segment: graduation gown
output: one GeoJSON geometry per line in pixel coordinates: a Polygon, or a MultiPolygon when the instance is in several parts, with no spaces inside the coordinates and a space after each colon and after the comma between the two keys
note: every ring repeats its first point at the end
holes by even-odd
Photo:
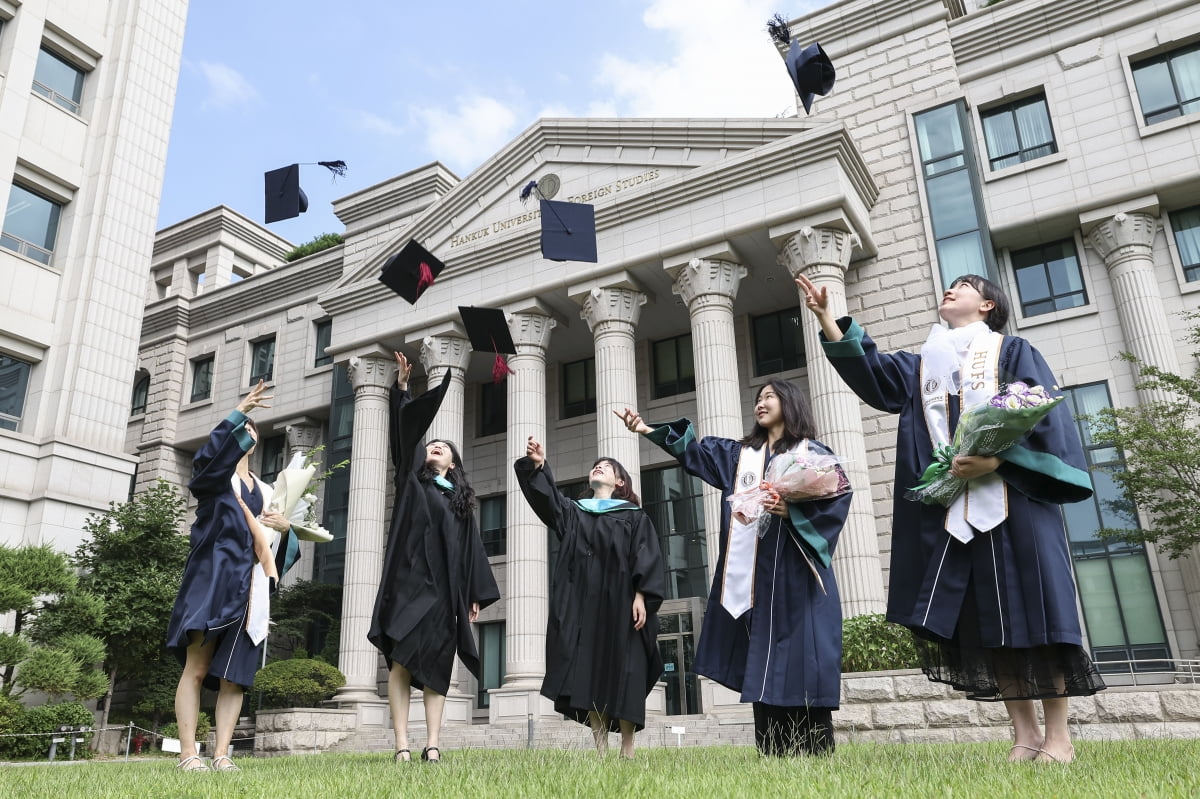
{"type": "Polygon", "coordinates": [[[390,391],[390,445],[395,474],[395,496],[383,566],[368,637],[386,659],[389,667],[397,662],[411,672],[414,687],[427,687],[443,695],[448,692],[455,652],[477,679],[480,675],[479,657],[469,621],[470,604],[477,602],[482,610],[500,598],[473,514],[462,520],[452,512],[446,493],[433,482],[417,479],[427,456],[422,441],[442,401],[451,377],[448,370],[441,384],[417,398],[393,386],[390,391]]]}
{"type": "MultiPolygon", "coordinates": [[[[790,519],[773,516],[765,534],[759,539],[753,577],[754,607],[736,620],[720,603],[731,517],[730,503],[722,501],[720,547],[695,661],[695,671],[741,694],[742,701],[789,707],[838,708],[840,699],[842,617],[837,582],[828,560],[834,551],[850,507],[850,492],[837,497],[789,504],[790,519]],[[821,590],[799,547],[805,546],[826,590],[821,590]]],[[[722,491],[724,499],[734,493],[742,445],[730,439],[706,437],[697,442],[690,420],[685,419],[653,426],[647,437],[675,457],[688,472],[722,491]]],[[[832,454],[822,443],[810,440],[812,452],[832,454]]]]}
{"type": "Polygon", "coordinates": [[[631,502],[603,512],[591,512],[559,493],[548,464],[537,470],[528,457],[517,460],[514,467],[522,492],[536,514],[562,541],[551,587],[546,642],[546,674],[540,693],[555,702],[556,712],[587,725],[589,710],[607,715],[610,731],[619,731],[618,719],[644,729],[646,697],[664,670],[657,644],[657,612],[663,601],[665,578],[657,535],[649,517],[631,502]],[[631,608],[637,591],[643,593],[647,616],[643,629],[634,630],[631,608]]]}
{"type": "MultiPolygon", "coordinates": [[[[953,638],[969,585],[978,614],[980,644],[985,648],[1029,648],[1051,644],[1082,644],[1071,561],[1060,505],[1089,498],[1093,492],[1076,428],[1066,403],[1057,405],[1023,440],[998,455],[1002,462],[997,471],[1007,485],[1008,518],[988,534],[978,534],[965,545],[945,531],[946,508],[903,499],[905,490],[915,486],[932,460],[932,445],[921,403],[920,355],[904,352],[884,354],[857,323],[848,317],[837,321],[845,336],[838,342],[822,341],[823,349],[839,375],[866,405],[899,415],[896,443],[891,570],[887,618],[930,640],[943,641],[953,638]]],[[[1038,351],[1023,338],[1007,336],[1002,341],[998,374],[1001,384],[1017,380],[1055,390],[1058,382],[1038,351]]],[[[948,409],[951,435],[957,423],[960,410],[957,399],[951,396],[948,409]]]]}
{"type": "Polygon", "coordinates": [[[208,441],[195,453],[189,489],[199,502],[190,534],[191,547],[168,626],[167,646],[183,664],[191,632],[202,632],[205,643],[215,640],[218,644],[203,685],[216,690],[222,678],[249,688],[262,659],[262,643],[255,646],[244,629],[250,596],[251,574],[255,561],[252,536],[234,490],[239,491],[253,514],[258,515],[270,498],[270,487],[255,479],[253,488],[246,488],[235,474],[237,463],[255,444],[246,428],[247,416],[236,409],[211,432],[208,441]]]}

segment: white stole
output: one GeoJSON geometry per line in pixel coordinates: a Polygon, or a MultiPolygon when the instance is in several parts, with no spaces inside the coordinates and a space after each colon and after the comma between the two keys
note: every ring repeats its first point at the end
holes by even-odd
{"type": "MultiPolygon", "coordinates": [[[[758,520],[742,522],[731,512],[729,533],[726,545],[720,602],[733,618],[737,619],[753,607],[753,585],[758,541],[758,520]]],[[[738,464],[735,491],[747,491],[758,487],[763,478],[766,456],[766,445],[759,448],[743,447],[738,464]]]]}
{"type": "MultiPolygon", "coordinates": [[[[270,619],[270,603],[269,580],[261,563],[256,562],[252,569],[250,594],[245,627],[248,635],[256,646],[268,636],[270,619]]],[[[263,497],[263,509],[267,509],[273,494],[273,487],[258,479],[257,475],[252,475],[263,497]]],[[[231,484],[235,497],[240,500],[243,483],[235,472],[231,478],[231,484]]],[[[280,536],[277,531],[271,530],[274,534],[273,547],[278,543],[280,536]]]]}
{"type": "MultiPolygon", "coordinates": [[[[999,358],[1003,335],[987,329],[983,323],[977,323],[983,329],[968,331],[962,328],[950,332],[936,325],[922,350],[921,373],[922,406],[933,449],[945,446],[951,442],[947,409],[949,393],[956,388],[960,399],[960,414],[986,403],[999,391],[999,358]],[[964,356],[955,351],[951,336],[972,333],[964,356]],[[958,361],[952,365],[948,358],[958,361]]],[[[973,539],[976,532],[986,533],[1002,523],[1007,515],[1006,485],[999,475],[993,472],[966,482],[966,487],[949,506],[944,527],[950,535],[965,543],[973,539]]]]}

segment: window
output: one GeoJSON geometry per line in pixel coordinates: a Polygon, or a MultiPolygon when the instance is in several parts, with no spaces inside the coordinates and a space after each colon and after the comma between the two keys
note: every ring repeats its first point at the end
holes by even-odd
{"type": "Polygon", "coordinates": [[[145,373],[140,373],[133,386],[131,401],[131,415],[135,415],[144,414],[146,410],[150,380],[149,374],[145,373]]]}
{"type": "Polygon", "coordinates": [[[1131,64],[1132,72],[1145,124],[1149,125],[1200,110],[1200,43],[1131,64]]]}
{"type": "Polygon", "coordinates": [[[0,353],[0,429],[16,430],[23,414],[29,379],[33,364],[0,353]]]}
{"type": "Polygon", "coordinates": [[[752,320],[752,327],[755,355],[755,375],[759,376],[781,372],[802,367],[806,362],[801,321],[801,311],[797,309],[787,309],[778,312],[757,317],[752,320]]]}
{"type": "Polygon", "coordinates": [[[652,343],[652,362],[654,389],[654,397],[659,398],[695,391],[695,377],[691,334],[681,336],[652,343]]]}
{"type": "Polygon", "coordinates": [[[485,552],[490,557],[504,555],[506,551],[506,504],[504,495],[481,498],[479,502],[480,521],[479,525],[481,538],[485,552]]]}
{"type": "MultiPolygon", "coordinates": [[[[335,471],[324,483],[322,500],[323,518],[322,523],[335,539],[315,548],[313,580],[338,584],[344,584],[346,542],[350,488],[350,467],[335,471]]],[[[354,393],[346,364],[334,364],[329,373],[330,396],[327,451],[323,462],[330,464],[353,458],[354,393]]]]}
{"type": "Polygon", "coordinates": [[[214,361],[213,355],[193,361],[192,369],[192,387],[189,402],[197,402],[211,398],[214,361]]]}
{"type": "Polygon", "coordinates": [[[43,47],[39,53],[33,84],[33,91],[74,114],[79,114],[84,76],[83,71],[43,47]]]}
{"type": "Polygon", "coordinates": [[[1043,157],[1058,152],[1044,94],[1013,102],[981,113],[990,167],[995,170],[1043,157]]]}
{"type": "Polygon", "coordinates": [[[947,287],[956,277],[970,273],[984,275],[995,281],[997,272],[984,216],[970,137],[966,135],[965,104],[959,101],[917,114],[914,118],[928,207],[943,287],[947,287]]]}
{"type": "Polygon", "coordinates": [[[706,573],[706,538],[702,486],[701,481],[678,466],[642,471],[642,505],[657,530],[664,563],[666,582],[666,599],[707,596],[709,588],[706,573]]]}
{"type": "Polygon", "coordinates": [[[0,245],[43,264],[49,264],[54,249],[62,205],[14,183],[11,187],[0,240],[0,245]]]}
{"type": "Polygon", "coordinates": [[[260,380],[270,383],[273,379],[273,367],[275,343],[274,336],[251,344],[251,367],[249,384],[254,387],[260,380]]]}
{"type": "Polygon", "coordinates": [[[286,451],[286,434],[282,433],[271,436],[264,436],[259,443],[260,461],[259,476],[265,483],[274,484],[278,474],[284,467],[286,451]]]}
{"type": "Polygon", "coordinates": [[[328,365],[332,363],[332,356],[325,351],[331,345],[332,324],[332,320],[324,320],[315,324],[315,350],[314,367],[318,367],[328,365]]]}
{"type": "Polygon", "coordinates": [[[489,689],[502,687],[505,675],[505,622],[478,624],[479,640],[479,653],[481,669],[481,677],[478,684],[477,703],[480,708],[490,707],[489,689]]]}
{"type": "Polygon", "coordinates": [[[563,419],[596,412],[595,373],[595,358],[588,358],[563,365],[563,419]]]}
{"type": "Polygon", "coordinates": [[[1028,317],[1086,305],[1088,301],[1074,242],[1068,239],[1011,253],[1012,261],[1021,302],[1022,314],[1028,317]]]}
{"type": "Polygon", "coordinates": [[[1191,281],[1200,280],[1200,205],[1170,213],[1169,218],[1186,280],[1191,281]]]}
{"type": "Polygon", "coordinates": [[[507,383],[487,382],[480,384],[479,401],[479,415],[478,436],[484,436],[502,434],[507,431],[507,383]]]}
{"type": "Polygon", "coordinates": [[[1105,382],[1062,389],[1076,421],[1093,484],[1094,496],[1089,500],[1062,506],[1088,639],[1093,651],[1093,658],[1101,671],[1129,672],[1126,664],[1116,664],[1106,669],[1105,662],[1136,660],[1143,662],[1134,669],[1151,670],[1162,667],[1155,658],[1170,658],[1170,653],[1144,546],[1111,539],[1099,539],[1097,532],[1101,527],[1135,529],[1139,526],[1135,510],[1124,502],[1123,494],[1106,468],[1120,467],[1124,460],[1118,450],[1093,441],[1091,423],[1087,417],[1112,404],[1105,382]]]}

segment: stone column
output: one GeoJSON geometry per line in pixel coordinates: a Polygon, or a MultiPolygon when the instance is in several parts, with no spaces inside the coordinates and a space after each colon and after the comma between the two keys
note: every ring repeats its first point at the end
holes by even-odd
{"type": "MultiPolygon", "coordinates": [[[[426,371],[430,388],[439,385],[448,369],[451,373],[451,380],[441,406],[428,431],[426,440],[442,439],[450,441],[462,452],[465,446],[464,427],[465,373],[469,361],[470,349],[468,340],[459,336],[434,335],[423,338],[420,350],[420,360],[426,371]]],[[[468,722],[472,713],[473,699],[460,690],[463,665],[457,657],[454,664],[444,712],[444,722],[468,722]]],[[[414,691],[410,709],[412,720],[424,720],[424,706],[422,701],[416,701],[420,692],[414,691]]]]}
{"type": "MultiPolygon", "coordinates": [[[[287,443],[285,465],[297,454],[305,456],[320,444],[321,426],[317,423],[307,420],[288,423],[284,429],[287,443]]],[[[300,559],[283,581],[285,585],[291,585],[300,580],[311,580],[315,559],[315,543],[310,541],[299,541],[300,559]]],[[[323,498],[318,492],[315,511],[319,520],[323,498]]],[[[324,458],[318,466],[318,474],[324,469],[324,458]]]]}
{"type": "MultiPolygon", "coordinates": [[[[741,280],[748,273],[745,266],[725,260],[693,259],[674,272],[673,292],[684,300],[690,316],[697,399],[697,436],[709,435],[737,439],[743,435],[743,411],[741,407],[739,371],[735,342],[734,318],[732,308],[741,280]]],[[[707,574],[711,583],[718,554],[722,512],[722,490],[703,484],[708,569],[707,574]]]]}
{"type": "MultiPolygon", "coordinates": [[[[854,491],[850,511],[833,559],[833,567],[839,584],[844,617],[884,613],[885,597],[864,434],[858,398],[843,382],[822,352],[818,336],[819,326],[811,313],[801,307],[808,374],[809,393],[820,438],[846,461],[844,466],[854,491]]],[[[839,229],[805,227],[785,240],[777,261],[794,277],[803,274],[819,288],[827,288],[831,309],[836,317],[846,314],[845,275],[857,236],[839,229]]]]}
{"type": "MultiPolygon", "coordinates": [[[[1142,362],[1174,374],[1180,374],[1180,364],[1175,348],[1175,340],[1168,323],[1166,309],[1156,276],[1153,255],[1153,244],[1160,226],[1158,218],[1147,212],[1118,212],[1092,228],[1087,236],[1087,242],[1103,259],[1108,272],[1124,340],[1128,350],[1142,362]]],[[[1177,561],[1194,627],[1200,624],[1200,545],[1177,561]]],[[[1171,401],[1172,397],[1166,392],[1142,388],[1137,391],[1140,403],[1171,401]]]]}
{"type": "Polygon", "coordinates": [[[640,496],[640,438],[629,433],[614,411],[638,407],[636,388],[637,382],[634,331],[647,296],[637,290],[624,287],[593,287],[582,298],[581,318],[585,320],[594,337],[596,385],[597,444],[596,455],[614,458],[626,467],[634,483],[634,489],[640,496]]]}
{"type": "Polygon", "coordinates": [[[337,702],[360,705],[359,724],[382,727],[386,720],[386,704],[379,696],[377,686],[380,655],[366,638],[380,578],[386,534],[386,502],[389,470],[388,433],[389,418],[388,395],[396,376],[394,360],[380,351],[349,360],[349,374],[354,390],[353,455],[350,478],[339,658],[339,667],[347,681],[334,698],[337,702]]]}
{"type": "Polygon", "coordinates": [[[503,465],[507,476],[506,526],[507,538],[505,683],[501,688],[491,691],[490,722],[524,722],[531,717],[550,717],[554,716],[552,703],[540,696],[540,686],[545,673],[545,634],[549,596],[547,530],[522,497],[511,464],[524,455],[528,436],[532,435],[542,442],[546,441],[546,360],[551,332],[557,324],[550,311],[537,302],[511,313],[509,325],[517,353],[507,360],[514,373],[506,378],[508,389],[507,415],[508,427],[506,459],[503,465]]]}

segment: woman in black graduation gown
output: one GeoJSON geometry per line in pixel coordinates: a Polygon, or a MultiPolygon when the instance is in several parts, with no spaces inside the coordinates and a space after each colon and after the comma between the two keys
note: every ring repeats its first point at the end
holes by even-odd
{"type": "Polygon", "coordinates": [[[591,727],[599,755],[607,753],[608,732],[621,732],[621,757],[633,758],[635,732],[645,727],[645,699],[664,670],[657,646],[657,610],[662,604],[665,582],[661,553],[653,525],[641,508],[627,471],[617,460],[598,458],[589,475],[592,498],[569,501],[557,488],[541,443],[529,437],[526,457],[516,460],[514,468],[524,496],[538,516],[562,541],[551,590],[546,646],[547,672],[540,692],[555,703],[556,712],[591,727]]]}
{"type": "Polygon", "coordinates": [[[470,629],[480,610],[500,598],[474,517],[474,495],[457,449],[447,441],[434,440],[422,447],[420,442],[439,408],[451,378],[448,369],[441,384],[415,399],[406,391],[412,366],[402,354],[396,352],[397,384],[390,391],[390,442],[395,475],[395,498],[382,573],[368,637],[384,656],[389,668],[388,694],[395,734],[396,761],[410,760],[407,735],[411,686],[423,690],[428,740],[421,759],[433,762],[440,761],[439,739],[445,696],[449,689],[455,652],[478,680],[480,673],[478,652],[470,629]]]}
{"type": "MultiPolygon", "coordinates": [[[[720,546],[695,661],[695,671],[740,694],[742,701],[753,703],[756,745],[763,755],[830,754],[835,745],[831,713],[840,705],[841,611],[838,588],[830,561],[849,510],[849,490],[837,496],[790,503],[775,496],[766,509],[773,517],[761,532],[757,521],[746,523],[732,516],[730,503],[723,501],[720,546]]],[[[722,490],[725,499],[739,490],[758,487],[773,456],[806,449],[818,454],[833,454],[814,438],[816,428],[805,396],[794,383],[774,379],[760,388],[755,403],[755,424],[741,441],[709,436],[699,440],[689,419],[650,426],[631,408],[617,414],[631,432],[641,433],[675,457],[689,473],[722,490]]]]}
{"type": "Polygon", "coordinates": [[[934,442],[951,441],[961,408],[983,403],[1007,383],[1018,381],[1054,392],[1058,382],[1038,351],[1023,338],[1001,335],[1009,315],[1009,302],[1000,287],[979,275],[965,275],[943,293],[938,314],[950,327],[935,325],[920,353],[881,353],[856,320],[832,317],[826,292],[802,276],[795,280],[820,325],[823,350],[837,372],[866,405],[898,415],[888,620],[906,626],[918,636],[923,668],[929,679],[948,684],[977,700],[1004,701],[1015,735],[1008,760],[1069,761],[1074,755],[1068,724],[1068,696],[1092,694],[1106,687],[1082,645],[1074,579],[1060,505],[1089,498],[1092,490],[1080,441],[1067,404],[1058,405],[1015,445],[996,456],[957,456],[951,473],[968,481],[966,491],[948,508],[903,499],[933,460],[934,442]],[[1034,700],[1042,700],[1044,731],[1039,728],[1034,700]]]}
{"type": "Polygon", "coordinates": [[[216,770],[238,770],[227,754],[242,703],[243,690],[251,686],[262,658],[266,616],[262,613],[258,632],[249,620],[259,618],[250,611],[253,584],[255,601],[263,602],[279,576],[270,548],[272,535],[262,525],[284,533],[291,527],[287,519],[276,512],[260,515],[269,500],[270,488],[249,471],[249,458],[258,440],[258,430],[247,414],[270,399],[261,380],[211,433],[208,441],[195,453],[189,489],[199,502],[190,535],[191,547],[169,623],[167,645],[184,666],[174,702],[181,745],[179,768],[186,770],[209,770],[197,753],[195,734],[199,711],[201,685],[218,691],[215,718],[216,744],[212,766],[216,770]]]}

